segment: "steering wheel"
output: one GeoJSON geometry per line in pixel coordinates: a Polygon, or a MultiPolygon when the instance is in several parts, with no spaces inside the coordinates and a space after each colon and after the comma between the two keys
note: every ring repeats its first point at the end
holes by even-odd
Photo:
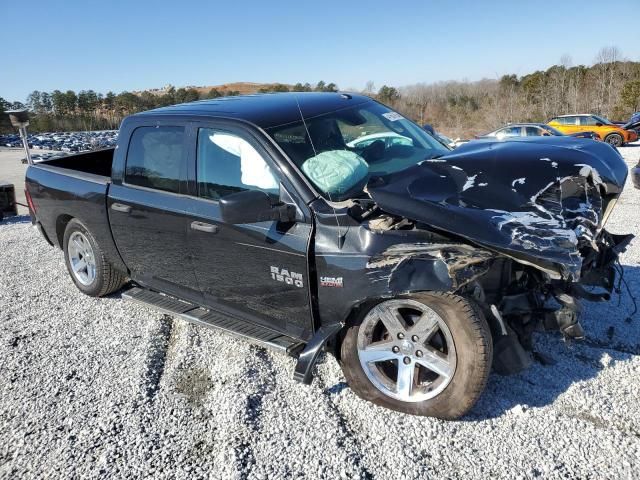
{"type": "Polygon", "coordinates": [[[361,150],[360,154],[369,164],[378,162],[384,159],[385,155],[386,146],[384,140],[379,139],[374,141],[370,144],[365,147],[361,150]]]}

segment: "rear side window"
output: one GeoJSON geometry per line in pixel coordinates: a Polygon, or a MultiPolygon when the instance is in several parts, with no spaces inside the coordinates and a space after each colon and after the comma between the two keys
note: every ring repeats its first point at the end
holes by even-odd
{"type": "Polygon", "coordinates": [[[559,117],[557,120],[560,125],[576,125],[576,117],[559,117]]]}
{"type": "Polygon", "coordinates": [[[197,179],[199,196],[215,200],[230,194],[248,190],[260,190],[272,194],[277,195],[279,191],[279,181],[260,153],[245,139],[232,133],[213,129],[201,128],[198,132],[197,163],[197,179]]]}
{"type": "Polygon", "coordinates": [[[531,126],[526,126],[525,129],[526,136],[542,136],[544,132],[540,128],[531,126]]]}
{"type": "Polygon", "coordinates": [[[171,192],[178,193],[180,189],[180,181],[184,176],[184,127],[163,126],[159,127],[138,127],[132,134],[126,160],[125,183],[171,192]]]}

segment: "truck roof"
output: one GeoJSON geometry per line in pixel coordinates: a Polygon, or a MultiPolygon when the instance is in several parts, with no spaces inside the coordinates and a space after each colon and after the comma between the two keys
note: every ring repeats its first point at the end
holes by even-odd
{"type": "Polygon", "coordinates": [[[217,117],[232,118],[248,121],[262,128],[267,128],[299,121],[301,112],[306,119],[329,112],[371,101],[369,97],[359,94],[339,92],[287,92],[283,93],[260,94],[225,97],[180,104],[151,110],[135,114],[134,117],[152,115],[165,116],[170,115],[213,118],[217,117]]]}

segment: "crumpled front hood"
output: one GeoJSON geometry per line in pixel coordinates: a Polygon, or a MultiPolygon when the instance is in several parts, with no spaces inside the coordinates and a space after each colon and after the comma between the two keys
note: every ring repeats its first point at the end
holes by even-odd
{"type": "Polygon", "coordinates": [[[515,139],[507,141],[477,141],[464,145],[442,158],[424,161],[408,169],[385,176],[371,179],[367,191],[382,210],[414,220],[468,239],[472,242],[508,255],[524,263],[532,264],[550,273],[566,278],[578,279],[582,264],[581,249],[588,247],[596,248],[594,240],[601,227],[610,202],[620,194],[629,171],[619,153],[606,143],[568,137],[543,137],[535,139],[515,139]]]}

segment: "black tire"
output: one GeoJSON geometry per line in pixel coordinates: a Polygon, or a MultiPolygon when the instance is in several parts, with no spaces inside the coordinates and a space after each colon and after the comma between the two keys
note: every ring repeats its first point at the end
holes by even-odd
{"type": "Polygon", "coordinates": [[[615,133],[611,133],[605,137],[605,142],[615,147],[619,147],[623,146],[624,142],[624,141],[623,137],[619,134],[615,133]]]}
{"type": "Polygon", "coordinates": [[[120,289],[126,282],[126,275],[115,269],[106,259],[104,253],[89,230],[77,219],[71,219],[66,227],[63,240],[63,249],[65,257],[65,263],[70,276],[73,281],[79,290],[90,296],[99,297],[107,295],[120,289]],[[69,240],[75,232],[78,232],[88,240],[93,253],[93,258],[95,261],[95,274],[93,279],[89,283],[85,284],[81,282],[74,272],[71,263],[69,251],[69,240]]]}
{"type": "MultiPolygon", "coordinates": [[[[420,401],[403,401],[393,398],[374,385],[365,372],[361,363],[358,351],[358,333],[367,315],[379,306],[383,306],[388,301],[382,302],[360,316],[346,331],[340,349],[342,368],[348,383],[355,393],[364,399],[381,406],[401,412],[415,415],[436,417],[443,419],[456,419],[468,412],[477,401],[484,389],[490,373],[493,354],[493,347],[490,329],[481,310],[471,301],[459,296],[443,293],[421,293],[406,298],[417,302],[429,308],[438,315],[448,328],[454,345],[455,353],[455,369],[445,387],[433,397],[420,401]]],[[[425,388],[421,382],[418,388],[425,388]]]]}

